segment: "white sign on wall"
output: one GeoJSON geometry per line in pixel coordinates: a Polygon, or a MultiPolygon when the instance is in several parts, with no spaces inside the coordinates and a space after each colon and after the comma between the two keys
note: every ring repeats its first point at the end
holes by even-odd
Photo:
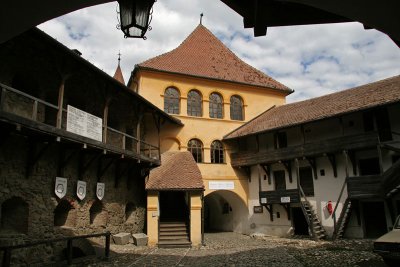
{"type": "Polygon", "coordinates": [[[290,203],[290,197],[289,196],[287,197],[281,197],[281,203],[290,203]]]}
{"type": "Polygon", "coordinates": [[[99,200],[102,200],[104,196],[105,190],[105,184],[103,183],[97,183],[96,191],[96,195],[99,200]]]}
{"type": "Polygon", "coordinates": [[[234,182],[232,181],[209,181],[209,189],[216,190],[233,190],[234,188],[234,182]]]}
{"type": "Polygon", "coordinates": [[[83,136],[102,142],[102,119],[86,112],[76,108],[69,105],[67,107],[67,128],[66,126],[67,131],[83,136]]]}
{"type": "Polygon", "coordinates": [[[85,198],[86,194],[86,182],[82,181],[79,180],[77,183],[77,193],[76,191],[77,197],[81,200],[83,200],[85,198]]]}
{"type": "Polygon", "coordinates": [[[65,178],[60,177],[56,177],[55,188],[55,193],[57,197],[62,198],[66,195],[67,189],[67,179],[65,178]]]}

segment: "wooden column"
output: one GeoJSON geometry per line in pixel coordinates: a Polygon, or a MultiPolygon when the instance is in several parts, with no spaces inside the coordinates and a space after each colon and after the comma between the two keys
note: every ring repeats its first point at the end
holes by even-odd
{"type": "Polygon", "coordinates": [[[107,144],[107,135],[108,119],[109,107],[111,100],[110,96],[109,98],[106,99],[103,111],[103,143],[107,144]]]}
{"type": "Polygon", "coordinates": [[[64,97],[65,83],[67,77],[65,76],[63,76],[61,80],[61,83],[59,88],[58,103],[58,107],[57,118],[56,127],[61,130],[62,124],[63,104],[64,97]]]}
{"type": "Polygon", "coordinates": [[[139,109],[138,120],[136,130],[137,146],[136,151],[137,149],[137,154],[140,155],[141,149],[141,125],[143,118],[143,113],[142,109],[139,109]]]}

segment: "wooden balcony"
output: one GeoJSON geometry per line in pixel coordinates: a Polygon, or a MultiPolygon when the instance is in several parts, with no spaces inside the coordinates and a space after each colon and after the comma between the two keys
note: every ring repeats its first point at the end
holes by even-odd
{"type": "Polygon", "coordinates": [[[67,110],[61,109],[55,105],[0,83],[0,121],[2,124],[15,125],[14,129],[23,130],[30,135],[45,135],[55,140],[71,143],[80,144],[85,148],[97,149],[103,153],[113,154],[123,158],[130,158],[158,165],[160,164],[159,152],[159,148],[124,132],[112,128],[106,125],[102,127],[103,136],[102,141],[96,140],[70,132],[66,130],[67,110]],[[62,115],[59,117],[60,111],[62,115]]]}
{"type": "Polygon", "coordinates": [[[297,158],[317,156],[330,153],[340,152],[344,150],[354,150],[377,146],[378,142],[378,137],[376,133],[372,132],[373,133],[364,133],[359,135],[347,136],[308,143],[302,145],[292,146],[284,148],[267,151],[258,152],[252,151],[242,151],[238,153],[233,153],[231,156],[231,163],[233,167],[247,166],[270,163],[287,160],[291,160],[297,158]]]}
{"type": "Polygon", "coordinates": [[[383,198],[382,183],[382,175],[369,175],[365,176],[349,177],[347,179],[347,183],[348,197],[351,199],[355,199],[378,198],[383,198]]]}
{"type": "Polygon", "coordinates": [[[261,191],[259,194],[260,199],[260,203],[265,204],[282,204],[295,203],[299,203],[300,201],[300,197],[299,190],[297,189],[289,189],[287,190],[283,190],[265,191],[261,191]],[[264,199],[266,199],[266,203],[264,203],[264,199]]]}

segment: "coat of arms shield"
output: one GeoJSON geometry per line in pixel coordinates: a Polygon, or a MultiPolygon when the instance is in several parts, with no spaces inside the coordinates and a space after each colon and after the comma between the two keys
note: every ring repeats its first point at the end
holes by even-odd
{"type": "Polygon", "coordinates": [[[67,179],[65,178],[60,177],[56,177],[55,188],[55,193],[57,197],[62,198],[66,195],[67,189],[67,179]]]}
{"type": "Polygon", "coordinates": [[[103,183],[97,183],[96,194],[97,198],[100,200],[102,200],[104,196],[105,190],[105,184],[103,183]]]}
{"type": "Polygon", "coordinates": [[[77,187],[76,191],[77,197],[81,200],[83,200],[86,196],[86,182],[82,181],[78,181],[77,183],[77,187]]]}

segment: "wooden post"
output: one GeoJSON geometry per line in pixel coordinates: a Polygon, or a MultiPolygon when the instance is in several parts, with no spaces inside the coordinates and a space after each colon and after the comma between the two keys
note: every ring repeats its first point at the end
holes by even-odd
{"type": "Polygon", "coordinates": [[[108,121],[109,105],[111,101],[111,98],[107,98],[103,111],[103,143],[107,144],[107,135],[108,121]]]}
{"type": "Polygon", "coordinates": [[[382,151],[379,143],[378,142],[377,149],[379,160],[380,170],[380,174],[383,174],[383,162],[382,151]]]}
{"type": "Polygon", "coordinates": [[[141,125],[143,117],[142,110],[141,108],[138,115],[137,130],[136,128],[137,145],[137,154],[140,155],[141,151],[141,125]]]}
{"type": "MultiPolygon", "coordinates": [[[[262,190],[262,186],[261,177],[260,164],[257,165],[258,175],[259,190],[260,193],[262,190]]],[[[250,174],[251,176],[251,171],[250,174]]]]}
{"type": "Polygon", "coordinates": [[[4,267],[8,267],[10,266],[11,258],[11,249],[7,248],[9,249],[5,249],[4,251],[2,265],[4,267]]]}
{"type": "Polygon", "coordinates": [[[32,120],[36,121],[37,120],[38,106],[38,102],[36,99],[33,104],[32,116],[32,120]]]}
{"type": "Polygon", "coordinates": [[[346,149],[345,151],[344,149],[343,154],[345,158],[345,170],[346,178],[349,177],[349,169],[348,171],[349,167],[348,160],[348,155],[346,149]]]}
{"type": "Polygon", "coordinates": [[[105,248],[105,257],[107,261],[109,259],[110,249],[110,239],[111,233],[109,232],[106,233],[105,248]]]}
{"type": "Polygon", "coordinates": [[[69,239],[67,242],[67,264],[70,265],[72,264],[72,256],[73,250],[72,243],[72,239],[69,239]]]}
{"type": "Polygon", "coordinates": [[[63,104],[64,97],[65,83],[66,78],[64,75],[61,80],[61,84],[59,88],[58,105],[57,119],[56,126],[59,129],[61,129],[62,125],[63,104]]]}

